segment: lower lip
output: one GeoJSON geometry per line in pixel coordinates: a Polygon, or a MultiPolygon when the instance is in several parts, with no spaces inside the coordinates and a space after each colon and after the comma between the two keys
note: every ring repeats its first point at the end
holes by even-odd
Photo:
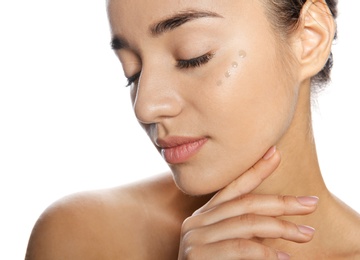
{"type": "Polygon", "coordinates": [[[184,144],[179,146],[168,148],[163,148],[161,152],[163,156],[167,163],[172,164],[178,164],[186,162],[189,159],[198,152],[205,143],[206,143],[207,139],[201,139],[194,142],[184,144]]]}

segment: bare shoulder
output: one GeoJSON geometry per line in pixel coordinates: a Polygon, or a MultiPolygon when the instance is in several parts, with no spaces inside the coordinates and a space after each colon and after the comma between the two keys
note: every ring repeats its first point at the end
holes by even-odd
{"type": "Polygon", "coordinates": [[[54,259],[120,259],[144,259],[143,254],[147,254],[146,244],[156,236],[151,228],[161,222],[164,228],[175,227],[174,223],[166,223],[166,213],[162,209],[163,198],[169,198],[169,194],[175,193],[170,175],[166,174],[151,179],[125,186],[110,189],[78,193],[63,198],[50,205],[40,217],[34,227],[29,241],[26,260],[54,259]]]}

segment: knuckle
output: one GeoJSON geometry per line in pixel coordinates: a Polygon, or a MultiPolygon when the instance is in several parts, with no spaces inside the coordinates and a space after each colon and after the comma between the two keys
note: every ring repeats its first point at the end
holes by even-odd
{"type": "Polygon", "coordinates": [[[277,195],[277,199],[279,202],[280,203],[286,205],[287,204],[287,200],[286,196],[281,195],[277,195]]]}
{"type": "Polygon", "coordinates": [[[256,226],[257,221],[256,216],[252,214],[246,214],[238,216],[238,220],[248,226],[253,227],[255,224],[256,226]]]}
{"type": "Polygon", "coordinates": [[[237,196],[237,200],[239,204],[245,213],[246,212],[251,212],[254,207],[254,206],[256,203],[256,197],[252,194],[244,194],[238,197],[237,196]]]}
{"type": "Polygon", "coordinates": [[[279,220],[278,222],[280,229],[285,231],[288,230],[289,230],[289,227],[291,229],[290,225],[291,227],[290,223],[284,220],[279,220]]]}
{"type": "Polygon", "coordinates": [[[277,199],[279,204],[279,214],[283,215],[291,213],[293,213],[295,209],[296,211],[296,206],[298,205],[294,204],[294,197],[292,196],[287,196],[277,195],[277,199]]]}
{"type": "Polygon", "coordinates": [[[281,195],[277,195],[277,199],[280,204],[281,206],[282,204],[281,210],[279,210],[281,215],[285,214],[286,210],[285,208],[288,204],[288,197],[286,196],[281,195]]]}
{"type": "Polygon", "coordinates": [[[294,196],[284,195],[279,195],[278,197],[279,201],[285,205],[286,206],[292,206],[294,203],[294,196]]]}
{"type": "Polygon", "coordinates": [[[194,260],[198,259],[202,259],[201,256],[202,258],[201,254],[202,255],[201,251],[202,251],[200,247],[196,246],[191,246],[193,247],[188,247],[185,251],[184,255],[186,260],[190,260],[194,259],[194,260]]]}
{"type": "Polygon", "coordinates": [[[254,195],[249,193],[245,194],[244,194],[238,197],[239,200],[249,202],[253,202],[254,198],[254,195]]]}
{"type": "Polygon", "coordinates": [[[193,217],[189,217],[187,218],[183,221],[181,229],[181,233],[184,235],[185,234],[192,229],[194,225],[193,222],[194,222],[193,217]]]}
{"type": "Polygon", "coordinates": [[[192,216],[185,219],[182,224],[181,230],[181,234],[184,238],[185,234],[187,236],[193,237],[194,236],[202,230],[202,227],[206,226],[206,222],[205,224],[203,218],[201,218],[194,216],[192,216]]]}
{"type": "Polygon", "coordinates": [[[240,259],[247,259],[250,257],[256,257],[256,259],[276,259],[276,254],[274,250],[268,247],[254,241],[245,239],[237,239],[232,241],[233,242],[232,246],[234,250],[238,255],[243,257],[240,259]]]}
{"type": "Polygon", "coordinates": [[[281,231],[282,229],[282,236],[287,236],[285,237],[292,236],[290,237],[295,236],[298,234],[298,230],[297,226],[293,223],[283,220],[279,220],[279,223],[278,221],[281,231]]]}
{"type": "Polygon", "coordinates": [[[247,253],[247,251],[251,249],[251,244],[249,240],[243,239],[236,239],[233,244],[234,248],[240,252],[238,253],[243,253],[241,254],[247,253]]]}
{"type": "Polygon", "coordinates": [[[197,244],[198,239],[196,238],[198,237],[195,231],[191,230],[189,231],[183,235],[183,239],[182,239],[184,244],[189,247],[189,246],[193,246],[193,245],[197,244]]]}

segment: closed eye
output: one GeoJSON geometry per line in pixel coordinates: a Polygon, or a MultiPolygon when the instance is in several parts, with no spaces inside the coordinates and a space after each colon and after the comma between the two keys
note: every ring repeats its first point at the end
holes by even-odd
{"type": "MultiPolygon", "coordinates": [[[[207,63],[214,57],[214,53],[207,53],[198,57],[187,60],[178,60],[176,66],[177,67],[181,69],[186,69],[199,67],[207,63]]],[[[139,78],[141,73],[141,71],[128,78],[127,79],[128,82],[126,86],[127,87],[131,85],[136,82],[139,78]]]]}
{"type": "Polygon", "coordinates": [[[211,60],[213,58],[214,54],[212,53],[207,53],[203,55],[198,57],[187,60],[178,60],[176,65],[178,68],[183,69],[199,67],[205,64],[211,60]]]}
{"type": "Polygon", "coordinates": [[[127,78],[128,83],[127,83],[126,87],[128,87],[134,83],[139,79],[141,72],[141,71],[137,73],[132,76],[127,78]]]}

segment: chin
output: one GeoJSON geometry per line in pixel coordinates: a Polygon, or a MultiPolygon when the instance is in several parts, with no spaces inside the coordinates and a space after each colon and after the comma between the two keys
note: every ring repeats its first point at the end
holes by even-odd
{"type": "Polygon", "coordinates": [[[262,149],[257,148],[236,150],[230,148],[228,150],[211,149],[209,153],[199,154],[200,156],[195,157],[185,163],[169,165],[171,169],[176,186],[184,193],[193,196],[200,196],[214,193],[222,189],[238,178],[260,159],[267,150],[265,144],[262,149]]]}
{"type": "Polygon", "coordinates": [[[199,196],[208,195],[216,192],[220,190],[229,184],[231,180],[226,181],[225,178],[213,178],[217,176],[210,173],[205,174],[204,175],[204,171],[190,171],[193,172],[202,172],[203,174],[190,174],[190,172],[183,169],[181,170],[176,169],[172,169],[172,172],[176,186],[184,193],[191,196],[199,196]]]}
{"type": "Polygon", "coordinates": [[[183,185],[179,184],[175,181],[176,186],[184,193],[190,196],[195,196],[195,197],[199,196],[203,196],[211,194],[216,192],[221,189],[207,189],[203,187],[200,187],[192,185],[183,185]]]}

